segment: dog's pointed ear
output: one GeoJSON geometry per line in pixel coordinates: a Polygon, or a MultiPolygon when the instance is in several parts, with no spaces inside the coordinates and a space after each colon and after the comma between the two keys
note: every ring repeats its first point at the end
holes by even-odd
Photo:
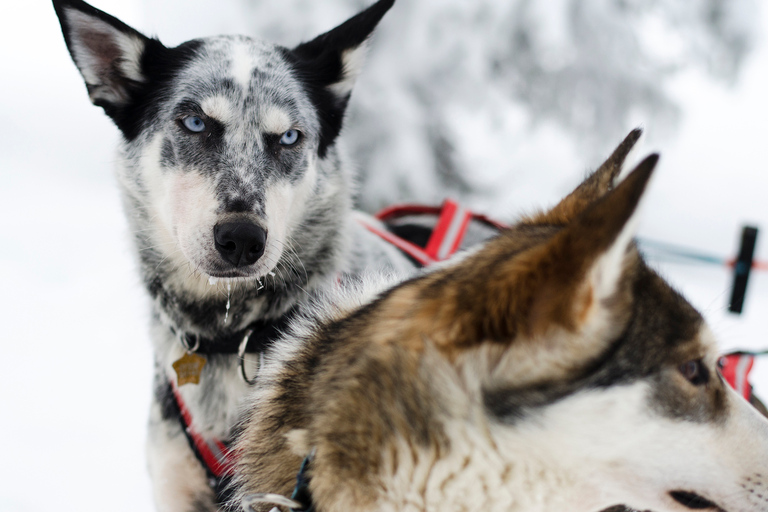
{"type": "Polygon", "coordinates": [[[119,20],[80,0],[54,0],[53,4],[60,21],[64,38],[72,58],[83,77],[91,100],[95,105],[103,107],[107,114],[114,118],[115,112],[130,102],[133,90],[146,80],[142,70],[141,59],[149,40],[148,38],[119,20]]]}
{"type": "Polygon", "coordinates": [[[609,327],[623,328],[621,317],[629,312],[630,285],[627,280],[631,264],[638,262],[636,252],[630,251],[637,228],[638,205],[658,160],[658,155],[654,154],[646,158],[614,188],[588,206],[544,246],[535,249],[529,257],[535,260],[528,263],[528,268],[533,269],[530,278],[538,285],[533,294],[526,324],[526,335],[534,338],[545,334],[550,327],[558,326],[572,332],[590,333],[590,336],[608,338],[618,333],[597,332],[609,327]]]}
{"type": "Polygon", "coordinates": [[[379,0],[379,1],[337,27],[289,51],[287,55],[292,62],[300,79],[305,85],[320,115],[321,135],[319,153],[322,158],[340,132],[345,111],[354,83],[363,63],[367,45],[367,41],[384,15],[394,5],[394,0],[379,0]]]}
{"type": "Polygon", "coordinates": [[[451,359],[459,360],[468,349],[485,347],[497,358],[492,367],[505,360],[499,371],[514,365],[517,382],[545,379],[548,366],[532,362],[550,359],[556,369],[570,370],[600,353],[624,329],[632,307],[632,283],[640,264],[639,255],[632,245],[638,218],[638,205],[658,160],[658,155],[651,155],[642,162],[617,186],[593,202],[565,226],[514,226],[486,244],[483,248],[420,278],[406,283],[390,295],[384,303],[392,305],[391,312],[407,316],[408,322],[394,321],[390,324],[402,339],[426,340],[451,359]],[[405,325],[410,332],[398,332],[399,324],[405,325]]]}
{"type": "Polygon", "coordinates": [[[588,206],[611,190],[621,179],[628,169],[625,165],[629,154],[636,146],[643,133],[639,127],[630,132],[603,164],[583,181],[580,185],[548,212],[535,216],[528,222],[561,225],[566,224],[577,215],[585,210],[588,206]]]}

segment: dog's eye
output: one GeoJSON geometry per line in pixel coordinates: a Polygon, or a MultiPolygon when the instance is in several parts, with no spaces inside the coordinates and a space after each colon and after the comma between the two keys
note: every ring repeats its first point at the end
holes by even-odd
{"type": "Polygon", "coordinates": [[[679,370],[686,379],[694,385],[699,385],[706,384],[709,379],[709,372],[701,360],[692,360],[680,365],[679,370]]]}
{"type": "Polygon", "coordinates": [[[191,132],[196,133],[200,133],[204,131],[206,127],[205,123],[200,117],[196,116],[189,116],[182,119],[182,123],[185,128],[191,132]]]}
{"type": "Polygon", "coordinates": [[[292,146],[296,144],[300,138],[300,132],[294,129],[290,129],[281,135],[281,139],[280,137],[279,143],[284,146],[292,146]]]}

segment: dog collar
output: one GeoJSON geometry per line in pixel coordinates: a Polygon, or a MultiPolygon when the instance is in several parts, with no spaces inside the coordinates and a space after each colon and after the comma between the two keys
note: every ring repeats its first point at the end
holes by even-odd
{"type": "Polygon", "coordinates": [[[259,367],[261,367],[261,358],[264,352],[282,333],[286,331],[290,321],[296,316],[298,307],[294,307],[280,318],[275,320],[259,320],[249,325],[246,329],[213,339],[206,338],[176,330],[172,325],[170,330],[177,336],[186,353],[172,364],[178,386],[189,384],[199,384],[202,371],[207,362],[207,356],[214,354],[236,354],[242,379],[248,384],[253,385],[257,379],[247,377],[245,366],[245,353],[259,353],[259,367]]]}
{"type": "Polygon", "coordinates": [[[248,325],[245,329],[213,338],[208,338],[182,331],[170,326],[171,332],[178,337],[186,351],[203,355],[222,354],[238,354],[245,336],[249,338],[245,348],[245,353],[257,353],[262,352],[272,344],[286,329],[290,321],[295,317],[298,308],[294,307],[281,317],[273,320],[258,320],[248,325]]]}

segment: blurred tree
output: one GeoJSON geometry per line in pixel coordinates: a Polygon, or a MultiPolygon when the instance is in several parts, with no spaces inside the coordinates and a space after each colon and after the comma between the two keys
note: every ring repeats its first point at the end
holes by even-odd
{"type": "MultiPolygon", "coordinates": [[[[355,90],[346,130],[346,142],[361,172],[360,204],[368,211],[401,200],[436,201],[448,194],[495,209],[510,187],[516,187],[518,174],[561,164],[566,155],[577,155],[581,160],[595,163],[636,124],[641,122],[667,134],[672,133],[680,111],[665,89],[670,80],[684,69],[699,68],[713,78],[732,84],[756,37],[756,0],[553,0],[398,0],[375,36],[361,82],[355,90]],[[558,136],[537,140],[537,130],[543,126],[558,136]],[[538,157],[525,153],[528,146],[538,148],[538,157]],[[544,151],[555,139],[562,142],[544,151]]],[[[371,3],[367,0],[284,0],[278,4],[267,0],[242,0],[250,11],[254,34],[287,45],[313,37],[371,3]]]]}

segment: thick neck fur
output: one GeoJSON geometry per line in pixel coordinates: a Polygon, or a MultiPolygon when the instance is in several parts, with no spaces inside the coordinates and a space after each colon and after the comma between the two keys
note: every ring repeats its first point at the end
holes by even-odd
{"type": "Polygon", "coordinates": [[[571,512],[594,512],[608,505],[596,486],[591,485],[584,477],[582,468],[553,464],[553,455],[544,450],[537,456],[535,447],[545,447],[546,440],[504,436],[505,432],[495,431],[457,421],[444,425],[451,451],[437,461],[434,451],[413,452],[403,441],[390,461],[399,461],[395,468],[392,464],[386,469],[395,471],[383,477],[385,489],[381,500],[374,509],[382,511],[435,511],[446,510],[446,503],[451,503],[450,510],[503,510],[509,512],[551,512],[567,510],[571,512]]]}
{"type": "MultiPolygon", "coordinates": [[[[527,418],[514,426],[489,418],[483,404],[480,379],[475,377],[477,371],[457,372],[434,354],[427,353],[421,367],[430,371],[421,374],[418,382],[404,382],[404,389],[390,397],[378,396],[377,402],[388,405],[387,423],[395,429],[383,444],[373,443],[380,456],[374,474],[360,475],[356,478],[339,477],[346,469],[333,466],[335,445],[323,453],[324,442],[313,441],[317,449],[312,489],[320,512],[339,512],[343,510],[430,512],[449,510],[503,510],[509,512],[595,512],[615,503],[601,489],[598,469],[603,470],[599,452],[595,457],[572,451],[581,430],[592,428],[571,415],[586,403],[588,407],[618,406],[618,400],[627,400],[627,396],[607,393],[595,400],[579,400],[561,407],[556,404],[539,418],[527,418]],[[419,418],[412,417],[414,401],[426,404],[419,418]],[[414,420],[429,423],[429,438],[420,436],[420,427],[414,420]],[[417,396],[424,391],[430,396],[417,396]]],[[[350,467],[362,468],[365,456],[347,453],[346,462],[350,467]]],[[[643,392],[639,389],[630,399],[642,400],[643,392]]],[[[361,435],[367,439],[378,439],[373,431],[361,435]]],[[[369,390],[365,396],[377,396],[377,392],[369,390]]],[[[358,411],[366,416],[374,411],[358,411]]],[[[358,427],[364,428],[365,420],[358,427]]]]}
{"type": "Polygon", "coordinates": [[[135,175],[142,176],[141,157],[131,145],[126,143],[120,150],[120,164],[117,172],[123,194],[123,199],[138,256],[142,280],[153,301],[153,307],[162,322],[182,331],[210,337],[240,330],[258,319],[278,318],[314,290],[335,279],[341,264],[347,256],[349,243],[347,225],[350,221],[351,199],[347,176],[343,173],[324,171],[342,165],[342,159],[335,147],[331,148],[326,158],[318,161],[317,166],[320,176],[307,208],[307,218],[312,220],[312,225],[301,225],[291,236],[292,246],[284,251],[273,272],[259,279],[232,279],[212,280],[187,264],[179,266],[171,256],[180,249],[168,243],[158,230],[150,204],[147,187],[135,175]]]}

